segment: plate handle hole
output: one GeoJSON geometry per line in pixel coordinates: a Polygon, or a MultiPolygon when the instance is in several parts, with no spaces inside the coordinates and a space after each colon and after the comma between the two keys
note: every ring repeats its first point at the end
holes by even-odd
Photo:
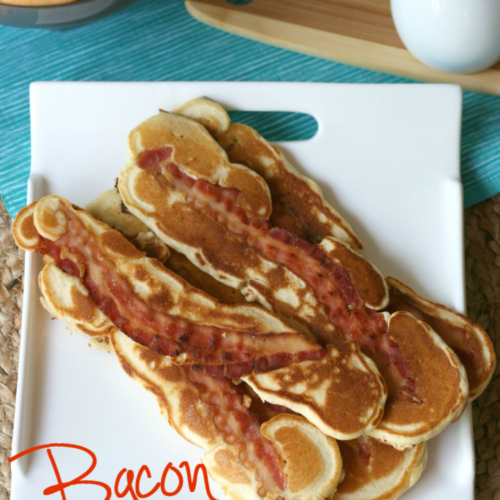
{"type": "Polygon", "coordinates": [[[243,123],[255,129],[267,140],[273,142],[295,141],[308,140],[314,137],[318,130],[318,122],[313,116],[305,113],[291,112],[263,111],[227,111],[230,117],[232,122],[243,123]]]}

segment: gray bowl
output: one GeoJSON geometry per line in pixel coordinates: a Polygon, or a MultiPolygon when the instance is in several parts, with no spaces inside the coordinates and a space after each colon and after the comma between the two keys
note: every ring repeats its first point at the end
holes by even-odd
{"type": "Polygon", "coordinates": [[[31,28],[59,29],[77,25],[97,19],[126,6],[137,0],[80,0],[74,3],[60,5],[56,6],[38,7],[13,6],[0,4],[0,24],[16,27],[31,28]]]}

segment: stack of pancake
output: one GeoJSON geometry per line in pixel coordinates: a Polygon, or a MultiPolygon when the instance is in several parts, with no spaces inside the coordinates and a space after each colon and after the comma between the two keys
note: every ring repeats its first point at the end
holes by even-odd
{"type": "Polygon", "coordinates": [[[490,339],[479,326],[441,305],[430,302],[393,278],[384,279],[375,266],[360,255],[362,244],[348,223],[325,201],[317,184],[299,174],[279,151],[250,127],[232,123],[221,105],[199,98],[169,113],[162,112],[139,125],[129,136],[129,158],[116,187],[102,194],[82,211],[60,197],[49,196],[21,210],[14,224],[14,237],[20,247],[43,254],[45,264],[39,278],[43,306],[72,329],[89,335],[91,345],[113,351],[126,373],[155,395],[162,412],[177,433],[206,450],[202,459],[211,475],[231,498],[359,499],[395,499],[418,480],[426,464],[426,442],[460,416],[467,402],[482,393],[494,372],[495,358],[490,339]]]}

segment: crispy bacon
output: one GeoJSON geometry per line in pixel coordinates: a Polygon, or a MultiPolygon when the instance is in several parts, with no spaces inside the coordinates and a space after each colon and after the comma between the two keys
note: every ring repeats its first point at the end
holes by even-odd
{"type": "Polygon", "coordinates": [[[249,410],[243,403],[244,399],[244,392],[228,379],[217,377],[209,377],[192,370],[187,370],[189,380],[198,388],[201,401],[211,407],[214,414],[212,418],[215,425],[222,435],[225,442],[230,445],[237,446],[239,450],[239,458],[244,467],[250,470],[255,469],[259,480],[264,483],[258,493],[264,498],[268,492],[273,492],[278,489],[285,490],[285,479],[282,472],[284,465],[283,461],[273,444],[260,433],[260,423],[256,415],[249,410]]]}
{"type": "MultiPolygon", "coordinates": [[[[261,423],[256,415],[245,404],[246,394],[228,378],[207,375],[188,365],[181,367],[188,381],[197,388],[201,401],[210,408],[212,421],[220,433],[225,443],[237,449],[239,461],[251,474],[255,471],[257,480],[263,482],[258,492],[263,499],[270,492],[278,493],[286,489],[283,460],[272,442],[263,436],[260,430],[261,423]]],[[[103,258],[87,230],[74,214],[63,207],[65,213],[69,220],[68,233],[55,242],[39,236],[37,252],[52,257],[61,268],[70,275],[82,276],[90,294],[103,310],[117,326],[126,320],[120,314],[120,298],[116,302],[106,294],[106,289],[112,290],[137,306],[136,312],[145,320],[142,309],[143,305],[138,302],[127,289],[128,284],[122,283],[113,264],[103,258]],[[95,256],[95,262],[90,263],[87,257],[89,251],[95,256]],[[101,278],[99,286],[92,280],[101,278]],[[82,252],[78,249],[82,246],[87,250],[82,252]],[[95,264],[98,269],[92,269],[95,264]]],[[[187,332],[181,327],[185,324],[181,321],[172,328],[179,326],[183,336],[187,332]]],[[[147,336],[142,332],[137,334],[144,340],[148,341],[147,336]]]]}
{"type": "MultiPolygon", "coordinates": [[[[256,470],[258,480],[263,481],[258,493],[264,498],[268,492],[285,491],[286,484],[283,472],[284,464],[280,455],[272,443],[261,434],[260,427],[260,422],[257,416],[244,405],[244,392],[230,380],[226,378],[209,376],[186,366],[182,368],[189,382],[196,386],[202,401],[212,410],[212,420],[226,444],[237,447],[239,458],[243,466],[250,471],[256,470]]],[[[51,256],[66,273],[77,276],[81,276],[81,266],[75,262],[76,253],[65,258],[61,258],[62,248],[58,243],[39,236],[38,252],[51,256]]],[[[87,273],[85,283],[94,297],[102,293],[87,273]]],[[[100,302],[106,313],[114,314],[112,302],[106,302],[106,298],[98,297],[100,302]]],[[[120,321],[118,315],[113,321],[120,321]]]]}
{"type": "Polygon", "coordinates": [[[272,228],[268,220],[249,218],[237,204],[239,189],[219,186],[202,179],[195,179],[184,173],[172,160],[172,148],[168,147],[158,150],[150,150],[139,154],[138,166],[151,173],[164,188],[169,189],[173,188],[186,194],[187,203],[206,214],[223,226],[228,232],[269,260],[285,266],[306,282],[314,291],[321,304],[325,307],[330,320],[345,338],[357,342],[364,353],[387,366],[392,365],[397,371],[406,389],[412,392],[414,388],[413,380],[409,377],[407,365],[399,355],[399,346],[387,336],[388,326],[384,315],[367,307],[354,286],[346,270],[331,259],[325,251],[285,229],[272,228]],[[163,160],[155,162],[155,157],[163,160]]]}
{"type": "Polygon", "coordinates": [[[72,211],[60,205],[68,221],[67,232],[55,242],[42,238],[38,249],[40,253],[50,255],[65,272],[82,277],[92,299],[117,327],[135,341],[164,355],[175,357],[186,352],[183,364],[208,375],[236,378],[253,372],[261,373],[287,366],[292,363],[323,358],[324,350],[301,334],[291,333],[276,334],[272,333],[256,335],[252,332],[228,330],[206,325],[201,325],[154,310],[135,294],[125,277],[120,275],[115,264],[100,251],[99,247],[93,240],[90,232],[72,211]]]}

